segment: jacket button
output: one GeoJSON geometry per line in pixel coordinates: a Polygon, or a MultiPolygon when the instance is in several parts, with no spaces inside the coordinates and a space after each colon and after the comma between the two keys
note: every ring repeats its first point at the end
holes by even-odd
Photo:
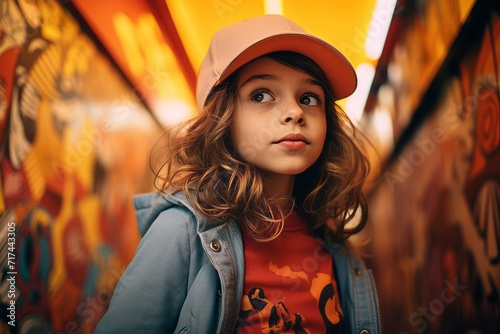
{"type": "Polygon", "coordinates": [[[369,331],[365,329],[361,330],[359,334],[369,334],[369,331]]]}
{"type": "Polygon", "coordinates": [[[214,241],[213,240],[210,244],[210,246],[211,250],[215,252],[219,252],[221,251],[221,247],[219,243],[220,242],[214,241]]]}
{"type": "MultiPolygon", "coordinates": [[[[361,276],[361,270],[358,268],[354,268],[354,272],[355,276],[361,276]]],[[[364,330],[362,331],[361,330],[360,334],[368,334],[368,331],[364,330]],[[362,332],[364,331],[365,331],[367,332],[362,332]]]]}

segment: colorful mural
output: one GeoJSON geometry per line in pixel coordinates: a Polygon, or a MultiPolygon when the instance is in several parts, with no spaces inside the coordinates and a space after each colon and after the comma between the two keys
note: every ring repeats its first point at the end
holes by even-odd
{"type": "Polygon", "coordinates": [[[380,297],[384,328],[390,333],[406,334],[411,333],[500,333],[500,99],[500,18],[492,11],[490,17],[486,17],[483,37],[477,40],[477,45],[469,45],[455,71],[448,73],[441,86],[442,90],[433,111],[402,151],[381,175],[381,182],[370,195],[370,207],[374,226],[373,251],[376,255],[373,260],[380,297]]]}
{"type": "Polygon", "coordinates": [[[0,333],[91,333],[109,303],[114,286],[132,257],[139,239],[131,198],[133,194],[150,190],[152,176],[148,170],[147,156],[159,130],[157,123],[135,96],[134,91],[69,14],[55,1],[1,0],[0,5],[0,190],[0,247],[1,251],[0,314],[0,333]]]}

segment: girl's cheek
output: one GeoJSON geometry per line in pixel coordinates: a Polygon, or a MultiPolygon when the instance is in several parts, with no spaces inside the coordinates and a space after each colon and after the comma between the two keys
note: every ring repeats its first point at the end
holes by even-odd
{"type": "Polygon", "coordinates": [[[273,141],[273,131],[269,128],[264,127],[260,128],[254,139],[255,142],[259,145],[265,145],[265,144],[273,141]]]}
{"type": "Polygon", "coordinates": [[[246,160],[252,160],[256,158],[257,156],[257,148],[253,145],[249,143],[244,143],[240,145],[238,145],[237,150],[238,154],[246,160]]]}

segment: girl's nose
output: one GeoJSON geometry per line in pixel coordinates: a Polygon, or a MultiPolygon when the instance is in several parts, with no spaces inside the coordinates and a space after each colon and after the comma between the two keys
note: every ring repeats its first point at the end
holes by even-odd
{"type": "Polygon", "coordinates": [[[303,125],[305,124],[305,117],[304,113],[302,109],[298,103],[294,101],[291,101],[286,103],[283,114],[281,116],[280,120],[282,124],[290,124],[288,123],[303,125]]]}

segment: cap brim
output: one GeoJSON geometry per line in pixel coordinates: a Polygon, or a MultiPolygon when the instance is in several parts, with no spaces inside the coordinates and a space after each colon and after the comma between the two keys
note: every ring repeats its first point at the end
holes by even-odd
{"type": "Polygon", "coordinates": [[[299,53],[313,60],[323,71],[327,77],[332,87],[334,99],[336,100],[344,98],[350,95],[355,91],[357,84],[357,78],[354,70],[349,62],[337,49],[313,36],[306,34],[289,33],[272,36],[259,41],[248,47],[235,58],[220,76],[217,84],[221,82],[238,69],[250,61],[269,53],[277,51],[291,51],[299,53]]]}

